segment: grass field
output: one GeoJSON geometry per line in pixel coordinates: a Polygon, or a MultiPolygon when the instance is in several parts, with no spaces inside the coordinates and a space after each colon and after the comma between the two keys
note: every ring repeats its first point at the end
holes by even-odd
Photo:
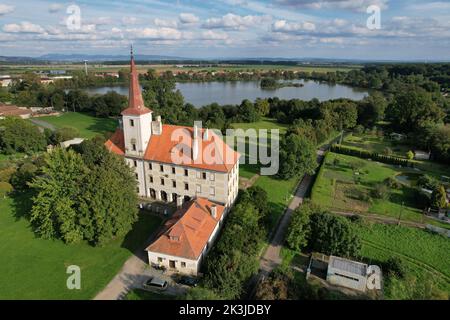
{"type": "MultiPolygon", "coordinates": [[[[357,224],[357,229],[362,239],[363,243],[361,254],[364,259],[370,263],[379,264],[387,261],[390,257],[394,256],[402,259],[408,268],[408,272],[420,280],[431,279],[437,284],[440,289],[450,293],[450,260],[446,258],[450,250],[450,243],[449,239],[439,235],[432,234],[426,231],[413,228],[372,223],[363,225],[357,224]]],[[[387,291],[389,295],[389,287],[387,291]]]]}
{"type": "Polygon", "coordinates": [[[402,168],[361,159],[354,157],[332,153],[328,153],[325,159],[324,163],[313,188],[311,197],[313,202],[333,210],[349,212],[356,212],[362,214],[367,214],[371,213],[395,218],[399,218],[401,213],[401,219],[404,220],[422,223],[422,222],[435,224],[445,228],[449,226],[423,216],[421,213],[421,208],[417,201],[413,188],[403,184],[399,189],[389,188],[389,197],[386,199],[377,199],[371,196],[376,184],[382,183],[386,179],[391,177],[394,178],[398,175],[413,174],[417,174],[417,171],[409,168],[402,168]],[[359,168],[356,172],[352,167],[353,163],[358,163],[359,168]],[[339,163],[334,165],[334,159],[338,159],[339,163]]]}
{"type": "Polygon", "coordinates": [[[133,230],[124,238],[118,239],[103,247],[95,248],[87,244],[67,245],[59,241],[47,240],[36,238],[25,215],[30,211],[29,194],[13,198],[0,199],[0,250],[1,254],[0,275],[0,299],[91,299],[107,284],[120,269],[131,253],[144,243],[149,236],[161,223],[160,219],[151,215],[141,215],[139,221],[134,225],[133,230]],[[81,269],[81,290],[68,290],[66,286],[67,277],[66,268],[71,265],[78,265],[81,269]]]}
{"type": "Polygon", "coordinates": [[[91,138],[98,134],[102,134],[106,132],[114,132],[118,124],[117,120],[109,118],[100,118],[92,116],[87,114],[81,113],[68,112],[58,116],[41,117],[37,119],[50,123],[56,127],[73,127],[79,130],[80,134],[82,138],[91,138]]]}
{"type": "MultiPolygon", "coordinates": [[[[219,72],[222,71],[248,71],[257,70],[261,71],[276,70],[285,70],[311,72],[323,72],[348,71],[361,68],[361,65],[343,66],[304,66],[300,65],[294,66],[278,65],[274,64],[270,65],[240,65],[222,64],[216,67],[202,66],[195,67],[197,66],[179,68],[174,65],[166,64],[141,64],[138,62],[137,68],[139,73],[146,73],[149,69],[153,69],[159,72],[169,71],[176,72],[201,71],[219,72]]],[[[28,71],[37,71],[53,69],[72,71],[84,71],[84,65],[80,64],[57,64],[50,67],[47,65],[0,65],[0,71],[9,74],[19,74],[28,71]]],[[[130,69],[128,64],[119,65],[97,64],[93,66],[88,66],[88,70],[91,72],[116,72],[122,69],[130,69]]]]}

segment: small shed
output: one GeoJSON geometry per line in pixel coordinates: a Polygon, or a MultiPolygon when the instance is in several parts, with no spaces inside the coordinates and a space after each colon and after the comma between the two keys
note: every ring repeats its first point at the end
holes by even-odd
{"type": "Polygon", "coordinates": [[[328,265],[327,276],[327,281],[331,284],[345,287],[353,289],[364,292],[366,291],[367,287],[368,265],[366,264],[339,257],[334,256],[330,256],[328,265]]]}

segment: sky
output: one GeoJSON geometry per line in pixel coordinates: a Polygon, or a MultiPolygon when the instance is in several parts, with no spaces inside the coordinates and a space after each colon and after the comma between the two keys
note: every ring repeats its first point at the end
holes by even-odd
{"type": "Polygon", "coordinates": [[[197,0],[106,0],[88,1],[0,0],[0,56],[38,56],[51,53],[66,54],[127,54],[132,43],[137,54],[144,54],[198,58],[322,58],[378,60],[450,60],[450,1],[394,0],[218,0],[211,1],[197,0]]]}

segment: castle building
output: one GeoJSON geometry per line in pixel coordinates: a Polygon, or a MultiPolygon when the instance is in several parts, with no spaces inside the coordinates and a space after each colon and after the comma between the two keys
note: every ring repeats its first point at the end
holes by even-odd
{"type": "Polygon", "coordinates": [[[227,210],[234,202],[238,193],[239,165],[239,154],[229,147],[218,134],[207,128],[165,125],[159,116],[153,119],[153,112],[144,105],[134,58],[132,53],[131,58],[129,96],[129,103],[127,108],[123,110],[121,124],[105,145],[110,151],[125,157],[128,164],[134,169],[138,185],[137,191],[140,197],[166,202],[174,202],[180,207],[185,203],[197,198],[203,198],[224,206],[227,210]]]}

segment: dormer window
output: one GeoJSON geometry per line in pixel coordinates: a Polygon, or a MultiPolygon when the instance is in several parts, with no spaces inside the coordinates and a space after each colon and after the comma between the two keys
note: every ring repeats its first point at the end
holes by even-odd
{"type": "Polygon", "coordinates": [[[130,119],[130,126],[133,127],[134,127],[134,120],[130,119]]]}

